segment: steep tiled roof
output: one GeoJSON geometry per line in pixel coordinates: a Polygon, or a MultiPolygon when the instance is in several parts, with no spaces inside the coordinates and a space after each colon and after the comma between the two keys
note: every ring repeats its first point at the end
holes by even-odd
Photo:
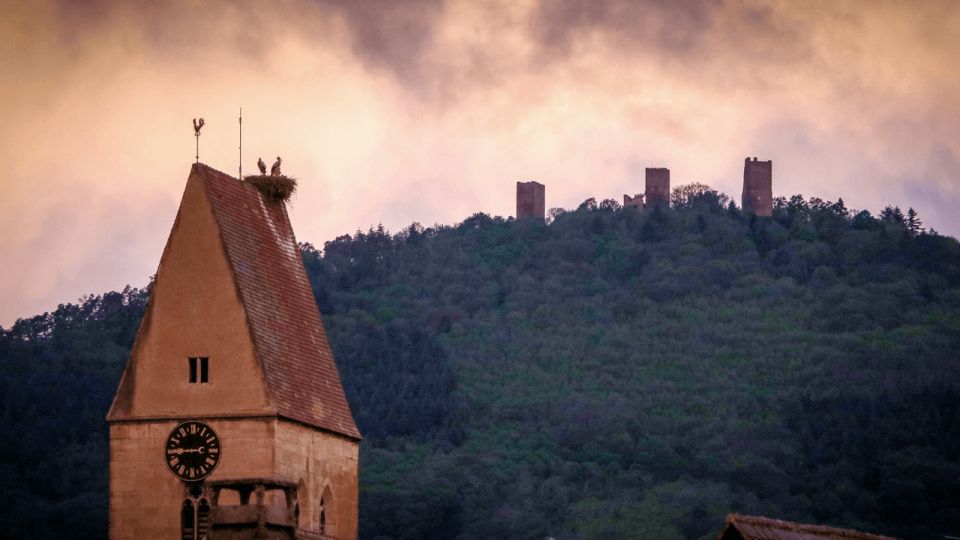
{"type": "Polygon", "coordinates": [[[727,516],[723,528],[718,536],[718,540],[742,539],[747,540],[826,540],[830,539],[843,540],[895,540],[891,537],[882,536],[851,530],[818,525],[803,524],[762,517],[732,513],[727,516]]]}
{"type": "Polygon", "coordinates": [[[202,178],[236,282],[270,397],[279,415],[356,439],[360,437],[347,402],[294,235],[284,203],[269,201],[253,186],[201,164],[195,164],[193,172],[202,178]]]}

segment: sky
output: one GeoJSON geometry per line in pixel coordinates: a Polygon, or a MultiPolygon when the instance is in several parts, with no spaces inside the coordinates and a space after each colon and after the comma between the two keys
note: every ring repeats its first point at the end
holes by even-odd
{"type": "Polygon", "coordinates": [[[0,162],[11,168],[0,179],[0,326],[50,310],[85,295],[145,285],[155,271],[195,154],[192,118],[204,117],[199,153],[204,164],[238,175],[238,114],[243,107],[243,171],[253,172],[260,155],[268,165],[281,155],[284,172],[300,180],[290,212],[298,239],[316,244],[380,224],[394,232],[412,223],[454,224],[477,212],[506,216],[514,214],[515,181],[536,180],[546,185],[547,207],[573,208],[591,196],[598,200],[642,192],[644,167],[669,167],[673,186],[701,181],[739,200],[745,156],[773,159],[773,194],[816,196],[877,214],[886,205],[916,208],[925,225],[950,236],[960,236],[960,3],[952,1],[890,1],[494,0],[279,0],[274,2],[43,0],[3,0],[0,13],[0,162]]]}

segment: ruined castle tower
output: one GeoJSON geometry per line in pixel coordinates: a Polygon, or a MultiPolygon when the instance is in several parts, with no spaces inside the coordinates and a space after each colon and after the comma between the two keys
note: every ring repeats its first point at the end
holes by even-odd
{"type": "Polygon", "coordinates": [[[267,198],[255,187],[197,162],[192,167],[135,342],[107,418],[110,437],[109,538],[114,539],[177,538],[200,540],[223,520],[257,521],[257,508],[248,506],[256,498],[271,525],[299,529],[298,537],[355,539],[358,525],[358,450],[360,437],[344,393],[284,203],[267,198]],[[231,492],[236,500],[226,501],[222,486],[247,486],[231,492]],[[265,490],[280,486],[287,496],[265,490]]]}
{"type": "Polygon", "coordinates": [[[631,197],[625,193],[623,196],[623,208],[631,207],[639,209],[644,209],[644,194],[638,194],[633,197],[631,197]]]}
{"type": "Polygon", "coordinates": [[[646,168],[646,189],[645,193],[646,207],[651,208],[657,206],[668,207],[670,198],[670,173],[668,168],[646,168]]]}
{"type": "Polygon", "coordinates": [[[751,158],[747,157],[745,160],[743,180],[742,205],[744,212],[752,213],[758,216],[772,216],[772,161],[758,161],[756,157],[751,158]]]}
{"type": "Polygon", "coordinates": [[[535,181],[523,182],[518,181],[516,193],[516,218],[521,219],[531,217],[535,217],[542,220],[545,216],[545,186],[535,181]]]}

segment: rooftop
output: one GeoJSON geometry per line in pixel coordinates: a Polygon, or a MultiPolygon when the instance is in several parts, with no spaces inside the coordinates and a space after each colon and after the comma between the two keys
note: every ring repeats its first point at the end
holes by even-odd
{"type": "Polygon", "coordinates": [[[266,196],[252,184],[243,182],[198,162],[191,173],[200,175],[207,192],[246,315],[258,359],[263,369],[269,396],[280,416],[356,439],[360,437],[344,394],[338,373],[284,203],[266,196]]]}
{"type": "Polygon", "coordinates": [[[820,525],[803,524],[757,516],[751,516],[732,513],[727,516],[723,528],[718,536],[718,540],[825,540],[829,539],[844,540],[895,540],[891,537],[861,532],[850,529],[843,529],[820,525]]]}

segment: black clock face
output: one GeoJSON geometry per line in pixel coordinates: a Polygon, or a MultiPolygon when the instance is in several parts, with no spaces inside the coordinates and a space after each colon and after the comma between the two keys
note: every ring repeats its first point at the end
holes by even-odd
{"type": "Polygon", "coordinates": [[[218,436],[210,426],[201,421],[187,421],[174,428],[168,437],[165,446],[165,460],[168,467],[174,475],[186,481],[198,481],[210,475],[219,463],[221,452],[221,445],[218,436]]]}

